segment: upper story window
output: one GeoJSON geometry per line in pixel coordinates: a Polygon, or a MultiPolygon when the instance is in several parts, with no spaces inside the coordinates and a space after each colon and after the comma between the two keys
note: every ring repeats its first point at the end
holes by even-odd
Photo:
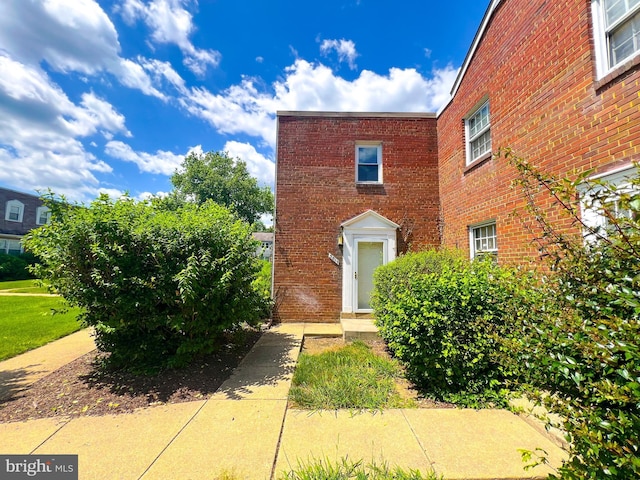
{"type": "Polygon", "coordinates": [[[469,229],[470,235],[470,249],[471,259],[485,255],[497,256],[498,249],[497,240],[496,222],[489,222],[480,225],[474,226],[469,229]]]}
{"type": "Polygon", "coordinates": [[[18,222],[22,222],[23,220],[24,208],[24,204],[17,200],[11,200],[7,202],[6,207],[5,220],[9,221],[18,222]]]}
{"type": "Polygon", "coordinates": [[[37,208],[36,217],[36,223],[39,225],[44,225],[49,223],[50,221],[51,216],[51,212],[49,208],[45,206],[42,206],[37,208]]]}
{"type": "Polygon", "coordinates": [[[466,148],[467,166],[487,154],[491,152],[491,141],[489,101],[486,101],[465,120],[466,140],[466,148]]]}
{"type": "Polygon", "coordinates": [[[640,54],[640,0],[592,0],[592,7],[598,77],[601,78],[613,69],[636,55],[640,54]]]}
{"type": "Polygon", "coordinates": [[[379,142],[375,144],[356,144],[356,181],[359,183],[382,183],[382,146],[379,142]]]}

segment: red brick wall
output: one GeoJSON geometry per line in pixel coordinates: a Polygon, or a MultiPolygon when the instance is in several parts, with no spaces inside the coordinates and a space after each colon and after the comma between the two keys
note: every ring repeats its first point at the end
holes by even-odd
{"type": "Polygon", "coordinates": [[[438,193],[436,120],[432,116],[358,115],[351,117],[326,114],[280,114],[278,118],[274,276],[276,304],[274,319],[278,321],[338,322],[342,304],[342,267],[334,264],[328,257],[329,252],[342,260],[342,252],[337,242],[341,223],[371,209],[401,226],[398,236],[399,250],[439,244],[438,217],[439,208],[438,193]],[[355,181],[355,146],[357,141],[382,141],[383,185],[358,185],[355,181]]]}
{"type": "Polygon", "coordinates": [[[490,100],[492,148],[509,147],[538,167],[555,174],[574,176],[577,172],[592,168],[601,171],[631,160],[640,160],[640,73],[638,64],[603,83],[596,80],[591,17],[591,2],[587,0],[505,0],[494,14],[454,98],[437,120],[441,200],[444,226],[443,241],[445,245],[469,249],[468,225],[491,219],[496,219],[500,260],[517,261],[537,257],[536,247],[520,221],[510,215],[523,204],[522,196],[510,187],[515,171],[503,160],[491,159],[471,169],[465,167],[464,130],[463,119],[486,94],[490,100]]]}

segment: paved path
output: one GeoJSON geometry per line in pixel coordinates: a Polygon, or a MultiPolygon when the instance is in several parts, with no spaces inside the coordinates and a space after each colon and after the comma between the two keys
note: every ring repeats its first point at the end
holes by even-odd
{"type": "Polygon", "coordinates": [[[34,382],[66,364],[95,349],[95,344],[89,329],[84,329],[38,348],[1,362],[0,363],[0,400],[16,394],[34,382]]]}
{"type": "Polygon", "coordinates": [[[272,479],[308,460],[347,458],[367,462],[385,462],[408,469],[418,469],[425,473],[432,470],[448,479],[502,479],[543,478],[551,471],[544,465],[528,471],[523,470],[519,449],[545,449],[552,465],[559,466],[564,453],[548,439],[519,417],[504,410],[402,409],[371,413],[354,413],[343,411],[307,412],[287,408],[287,394],[304,335],[335,332],[335,325],[288,324],[275,327],[264,334],[233,374],[209,400],[141,409],[133,414],[69,419],[47,419],[0,424],[0,454],[78,454],[80,479],[197,479],[218,478],[226,474],[238,479],[272,479]]]}

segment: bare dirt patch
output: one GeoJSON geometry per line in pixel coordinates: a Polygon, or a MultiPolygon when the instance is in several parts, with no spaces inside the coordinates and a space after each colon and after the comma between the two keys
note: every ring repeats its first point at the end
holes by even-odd
{"type": "Polygon", "coordinates": [[[104,355],[95,351],[85,355],[46,376],[12,398],[0,401],[0,422],[10,422],[49,417],[75,417],[79,416],[129,413],[138,408],[167,403],[178,403],[206,399],[218,389],[253,346],[262,333],[259,329],[246,329],[242,335],[229,336],[224,344],[217,353],[204,357],[187,368],[164,371],[156,376],[138,376],[123,372],[109,372],[99,367],[99,360],[104,355]]]}
{"type": "MultiPolygon", "coordinates": [[[[412,383],[403,377],[396,380],[396,387],[399,394],[406,399],[411,399],[415,401],[419,408],[455,408],[454,404],[432,400],[421,396],[412,383]]],[[[330,350],[337,350],[346,344],[341,337],[304,337],[302,352],[310,354],[315,354],[330,350]]],[[[382,357],[391,359],[392,355],[387,348],[386,344],[381,340],[364,342],[372,349],[373,352],[382,357]]]]}

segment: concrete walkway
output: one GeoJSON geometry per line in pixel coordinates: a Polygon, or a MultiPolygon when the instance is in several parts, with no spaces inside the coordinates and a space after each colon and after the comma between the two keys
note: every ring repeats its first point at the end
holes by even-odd
{"type": "Polygon", "coordinates": [[[94,341],[89,329],[84,329],[38,348],[4,361],[0,362],[0,400],[16,394],[34,382],[96,348],[94,341]]]}
{"type": "MultiPolygon", "coordinates": [[[[563,457],[562,450],[518,416],[504,410],[409,409],[359,413],[344,411],[311,412],[287,409],[287,394],[304,335],[340,335],[339,325],[287,324],[278,326],[265,333],[226,383],[209,400],[146,408],[131,414],[70,419],[46,419],[0,424],[0,454],[78,454],[80,479],[213,479],[227,476],[234,479],[276,479],[302,462],[313,460],[338,460],[347,456],[350,460],[398,465],[405,469],[419,469],[424,475],[432,470],[446,479],[507,479],[544,478],[551,470],[545,465],[525,472],[519,449],[533,450],[540,448],[547,451],[551,465],[559,466],[563,457]]],[[[3,361],[0,372],[7,370],[3,361]]]]}

